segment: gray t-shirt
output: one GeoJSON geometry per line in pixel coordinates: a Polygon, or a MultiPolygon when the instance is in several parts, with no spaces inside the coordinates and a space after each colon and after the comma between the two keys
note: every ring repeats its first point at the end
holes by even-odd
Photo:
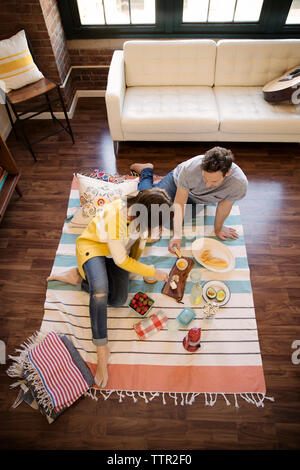
{"type": "Polygon", "coordinates": [[[225,199],[232,202],[240,200],[246,195],[248,183],[246,176],[240,168],[234,163],[232,163],[230,175],[226,176],[222,183],[218,186],[213,188],[206,188],[202,174],[201,165],[204,155],[198,155],[180,164],[174,169],[173,176],[175,183],[184,189],[189,191],[189,197],[195,202],[205,204],[217,203],[225,199]]]}

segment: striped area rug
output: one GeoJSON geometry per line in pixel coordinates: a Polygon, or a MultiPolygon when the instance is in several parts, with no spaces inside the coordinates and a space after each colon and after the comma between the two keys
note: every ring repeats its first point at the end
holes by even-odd
{"type": "MultiPolygon", "coordinates": [[[[237,408],[240,398],[257,406],[264,406],[264,399],[274,400],[267,397],[253,300],[249,269],[239,207],[236,203],[225,223],[237,230],[240,235],[238,239],[224,242],[235,255],[235,268],[232,272],[223,274],[210,272],[196,262],[193,269],[201,271],[201,282],[218,279],[225,281],[231,292],[230,302],[220,309],[214,319],[206,319],[203,314],[202,307],[193,307],[196,317],[188,327],[202,327],[201,348],[195,353],[186,352],[181,343],[188,329],[181,328],[172,333],[166,327],[145,341],[139,340],[133,327],[141,319],[126,306],[108,309],[108,337],[111,354],[109,362],[109,381],[105,390],[92,389],[90,394],[94,399],[102,395],[106,400],[113,393],[117,393],[121,402],[128,395],[135,401],[141,398],[148,402],[160,396],[165,404],[167,394],[174,399],[175,404],[192,404],[196,397],[211,407],[221,395],[227,405],[234,404],[237,408]]],[[[89,316],[89,295],[76,286],[58,281],[48,281],[42,330],[62,333],[68,336],[93,372],[96,366],[96,348],[93,344],[89,316]]],[[[78,182],[74,176],[69,199],[68,215],[63,228],[51,275],[59,273],[76,266],[75,243],[81,229],[70,227],[69,217],[79,205],[78,182]]],[[[190,306],[190,293],[193,283],[188,279],[182,306],[161,293],[163,283],[145,284],[140,276],[130,275],[128,303],[133,294],[140,290],[149,294],[155,301],[152,312],[162,310],[169,319],[175,319],[185,306],[190,306]]],[[[191,244],[198,236],[214,237],[213,228],[215,205],[201,207],[181,244],[183,256],[192,256],[191,244]]],[[[169,272],[176,258],[167,251],[168,239],[163,238],[156,243],[147,245],[141,261],[158,267],[169,272]]]]}

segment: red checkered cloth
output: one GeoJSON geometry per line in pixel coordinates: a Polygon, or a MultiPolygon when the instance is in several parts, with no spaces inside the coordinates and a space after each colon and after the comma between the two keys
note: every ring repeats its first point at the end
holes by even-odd
{"type": "Polygon", "coordinates": [[[167,317],[163,312],[159,311],[146,319],[139,322],[134,325],[134,328],[137,334],[141,340],[144,340],[151,336],[155,333],[162,329],[169,319],[167,317]]]}

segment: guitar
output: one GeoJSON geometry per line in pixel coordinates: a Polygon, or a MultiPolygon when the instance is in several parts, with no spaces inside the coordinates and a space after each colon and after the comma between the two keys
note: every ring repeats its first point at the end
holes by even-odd
{"type": "Polygon", "coordinates": [[[264,99],[269,102],[278,102],[283,101],[290,100],[292,95],[297,88],[300,87],[300,67],[293,68],[288,71],[283,75],[278,78],[271,81],[264,86],[262,90],[263,91],[264,99]]]}

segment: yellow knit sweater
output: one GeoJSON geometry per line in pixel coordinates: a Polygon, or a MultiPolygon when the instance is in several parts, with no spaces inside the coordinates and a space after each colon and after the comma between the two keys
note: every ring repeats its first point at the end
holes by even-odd
{"type": "Polygon", "coordinates": [[[96,256],[111,256],[119,267],[125,270],[142,276],[153,277],[155,274],[155,267],[139,262],[138,260],[142,253],[146,243],[146,238],[137,238],[135,242],[131,247],[129,256],[126,249],[129,238],[128,229],[127,210],[126,206],[122,200],[119,199],[106,205],[98,215],[96,215],[76,241],[76,253],[80,275],[85,279],[83,264],[88,260],[96,256]]]}

